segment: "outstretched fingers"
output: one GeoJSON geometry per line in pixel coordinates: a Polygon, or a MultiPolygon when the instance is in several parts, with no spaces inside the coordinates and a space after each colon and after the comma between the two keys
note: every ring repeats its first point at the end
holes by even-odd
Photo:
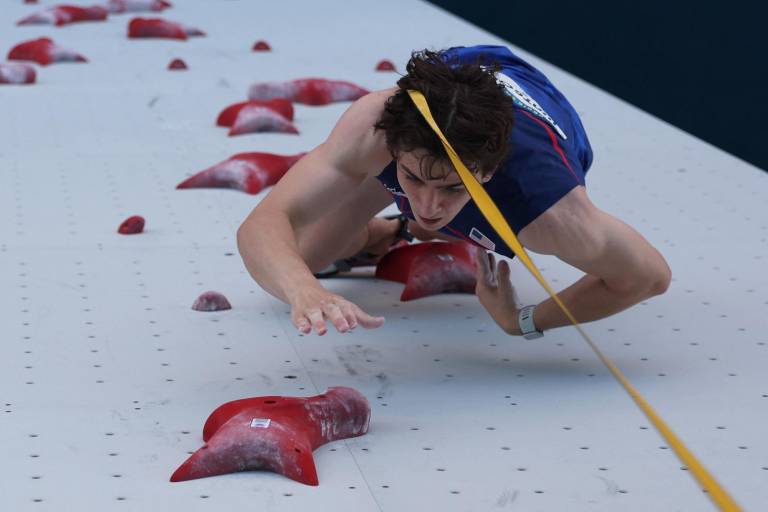
{"type": "Polygon", "coordinates": [[[295,326],[302,334],[308,334],[312,331],[312,326],[310,322],[306,316],[302,314],[297,314],[294,312],[292,319],[295,326]]]}
{"type": "Polygon", "coordinates": [[[358,323],[354,309],[351,303],[345,301],[339,305],[341,312],[348,324],[349,330],[353,330],[357,327],[358,323]]]}
{"type": "Polygon", "coordinates": [[[350,329],[350,325],[338,304],[334,302],[322,303],[322,311],[333,324],[336,328],[338,332],[345,333],[350,329]]]}
{"type": "Polygon", "coordinates": [[[292,319],[295,326],[302,334],[308,334],[314,330],[319,335],[324,335],[327,331],[327,321],[331,322],[338,332],[345,333],[350,331],[361,325],[367,329],[376,328],[382,326],[385,318],[371,316],[354,304],[342,298],[321,300],[317,307],[307,308],[295,308],[292,313],[292,319]]]}
{"type": "Polygon", "coordinates": [[[321,336],[327,332],[327,326],[326,328],[325,318],[321,309],[312,309],[306,311],[306,315],[316,333],[321,336]]]}
{"type": "Polygon", "coordinates": [[[381,327],[385,321],[385,317],[375,317],[368,314],[361,309],[357,306],[353,305],[354,312],[357,319],[360,325],[367,329],[371,329],[381,327]]]}

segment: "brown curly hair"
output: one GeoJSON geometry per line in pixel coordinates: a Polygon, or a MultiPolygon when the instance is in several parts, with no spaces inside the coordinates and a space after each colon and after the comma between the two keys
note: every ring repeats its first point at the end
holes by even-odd
{"type": "Polygon", "coordinates": [[[420,91],[425,97],[435,120],[466,166],[484,176],[493,173],[497,166],[506,159],[512,148],[509,141],[514,121],[513,101],[502,85],[498,83],[494,73],[499,70],[499,64],[492,62],[458,63],[455,58],[446,59],[445,50],[435,52],[426,49],[412,52],[405,74],[397,82],[399,90],[387,100],[381,117],[374,125],[374,130],[383,130],[390,153],[396,159],[399,153],[420,150],[426,151],[420,162],[421,172],[428,179],[437,179],[445,177],[432,173],[435,161],[448,161],[448,156],[439,139],[419,113],[406,91],[411,88],[420,91]]]}

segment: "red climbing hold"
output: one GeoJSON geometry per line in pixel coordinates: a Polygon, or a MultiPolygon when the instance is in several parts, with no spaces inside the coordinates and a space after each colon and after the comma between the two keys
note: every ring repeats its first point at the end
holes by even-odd
{"type": "Polygon", "coordinates": [[[37,4],[38,2],[38,0],[24,0],[24,3],[27,4],[37,4]]]}
{"type": "Polygon", "coordinates": [[[299,134],[293,123],[274,110],[260,105],[245,105],[239,112],[228,134],[230,136],[256,132],[273,132],[299,134]]]}
{"type": "Polygon", "coordinates": [[[36,72],[33,66],[23,63],[0,63],[0,84],[14,84],[18,85],[35,83],[36,79],[36,72]]]}
{"type": "Polygon", "coordinates": [[[50,38],[43,37],[37,39],[21,43],[13,47],[8,54],[8,60],[32,61],[42,65],[48,65],[55,62],[87,62],[86,58],[75,52],[61,47],[55,44],[50,38]]]}
{"type": "Polygon", "coordinates": [[[176,482],[248,470],[268,470],[305,484],[315,486],[319,484],[316,468],[312,453],[316,448],[332,441],[361,436],[367,433],[370,421],[370,406],[364,395],[349,387],[331,387],[323,394],[311,397],[264,396],[237,400],[223,404],[208,417],[203,430],[204,445],[185,461],[173,474],[170,480],[176,482]]]}
{"type": "Polygon", "coordinates": [[[217,119],[217,126],[231,127],[234,123],[241,109],[246,106],[253,105],[265,107],[273,110],[289,121],[293,120],[294,115],[294,111],[292,103],[285,99],[277,98],[269,101],[252,100],[231,105],[222,110],[217,119]]]}
{"type": "Polygon", "coordinates": [[[185,26],[179,23],[166,20],[159,18],[144,18],[139,17],[131,19],[128,26],[128,38],[164,38],[185,40],[189,37],[196,36],[203,36],[206,34],[197,28],[185,26]]]}
{"type": "Polygon", "coordinates": [[[165,9],[172,7],[171,3],[164,0],[108,0],[106,6],[110,13],[121,14],[121,13],[138,12],[159,12],[165,9]]]}
{"type": "Polygon", "coordinates": [[[107,9],[99,5],[88,7],[65,5],[57,5],[43,10],[26,17],[16,23],[18,25],[51,24],[59,26],[77,22],[92,21],[103,21],[107,19],[108,13],[107,9]]]}
{"type": "Polygon", "coordinates": [[[386,60],[381,60],[377,65],[375,69],[378,71],[396,71],[396,68],[394,64],[390,61],[385,59],[386,60]]]}
{"type": "Polygon", "coordinates": [[[226,297],[220,293],[213,291],[209,291],[200,295],[194,302],[192,306],[192,310],[209,312],[227,310],[231,309],[232,307],[226,297]]]}
{"type": "Polygon", "coordinates": [[[266,41],[260,40],[253,44],[252,51],[271,51],[271,47],[266,41]]]}
{"type": "Polygon", "coordinates": [[[353,101],[369,93],[369,91],[352,83],[344,81],[329,80],[317,78],[308,78],[282,82],[267,82],[253,84],[249,90],[249,98],[253,100],[269,100],[275,98],[284,98],[294,102],[310,105],[324,105],[335,102],[348,101],[353,101]]]}
{"type": "Polygon", "coordinates": [[[176,189],[199,188],[228,188],[240,190],[249,194],[257,194],[266,187],[274,185],[305,153],[287,156],[268,153],[252,152],[236,154],[228,159],[198,173],[177,185],[176,189]]]}
{"type": "Polygon", "coordinates": [[[124,221],[118,228],[118,233],[126,235],[137,234],[143,232],[145,224],[145,219],[140,216],[131,216],[124,221]]]}
{"type": "Polygon", "coordinates": [[[168,68],[170,70],[186,70],[189,68],[188,67],[184,60],[177,58],[175,58],[169,63],[168,68]]]}
{"type": "Polygon", "coordinates": [[[476,253],[473,245],[463,242],[426,242],[395,249],[385,255],[377,265],[376,277],[407,284],[401,296],[401,301],[406,301],[442,293],[474,293],[476,282],[475,274],[476,264],[476,253]]]}

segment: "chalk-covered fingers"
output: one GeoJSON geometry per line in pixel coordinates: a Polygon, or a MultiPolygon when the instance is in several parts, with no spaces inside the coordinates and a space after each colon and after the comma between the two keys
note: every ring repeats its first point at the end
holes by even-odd
{"type": "Polygon", "coordinates": [[[490,288],[495,287],[497,283],[495,258],[493,253],[488,253],[483,249],[478,247],[476,250],[476,283],[477,281],[476,291],[482,288],[490,288]]]}
{"type": "Polygon", "coordinates": [[[350,303],[355,318],[358,323],[367,329],[377,328],[382,326],[385,320],[384,317],[376,317],[372,316],[365,312],[360,308],[356,305],[350,303]]]}
{"type": "Polygon", "coordinates": [[[313,330],[319,335],[324,335],[327,331],[326,321],[329,319],[339,332],[346,332],[351,329],[349,323],[342,313],[340,307],[332,301],[328,300],[322,300],[319,305],[314,307],[300,308],[296,311],[298,319],[296,326],[305,334],[313,330]],[[310,329],[306,328],[309,323],[310,329]]]}
{"type": "Polygon", "coordinates": [[[511,273],[509,264],[505,260],[501,260],[497,266],[495,256],[488,254],[482,249],[477,249],[476,294],[480,302],[499,326],[508,333],[515,334],[514,319],[517,312],[517,300],[516,293],[510,278],[511,273]]]}
{"type": "Polygon", "coordinates": [[[321,302],[322,311],[325,317],[335,326],[338,331],[343,333],[349,331],[351,322],[347,320],[342,312],[341,305],[344,301],[338,297],[333,299],[321,302]]]}
{"type": "Polygon", "coordinates": [[[359,325],[368,328],[380,327],[384,322],[383,317],[374,317],[366,313],[355,304],[340,296],[329,292],[322,287],[302,292],[291,301],[293,323],[300,332],[307,334],[314,330],[320,336],[327,332],[327,321],[331,322],[338,332],[344,333],[352,330],[359,325]]]}

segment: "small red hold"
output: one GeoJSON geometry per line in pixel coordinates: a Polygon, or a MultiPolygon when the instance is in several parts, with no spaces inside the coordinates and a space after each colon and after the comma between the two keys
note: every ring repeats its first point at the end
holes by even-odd
{"type": "Polygon", "coordinates": [[[354,389],[346,387],[331,387],[323,394],[310,397],[262,396],[231,401],[220,406],[208,417],[203,430],[204,445],[185,461],[171,476],[171,483],[249,470],[265,470],[277,473],[307,485],[318,486],[319,480],[312,452],[320,446],[332,441],[362,436],[368,432],[370,421],[370,405],[364,395],[354,389]]]}
{"type": "Polygon", "coordinates": [[[27,4],[37,4],[38,2],[38,0],[24,0],[24,3],[27,4]]]}
{"type": "Polygon", "coordinates": [[[168,68],[170,70],[186,70],[189,68],[188,67],[184,60],[183,60],[179,58],[175,58],[169,63],[168,68]]]}
{"type": "Polygon", "coordinates": [[[128,27],[128,38],[163,38],[185,40],[189,37],[196,36],[204,36],[205,33],[196,28],[186,26],[179,23],[166,20],[159,18],[145,18],[137,17],[130,20],[128,27]]]}
{"type": "Polygon", "coordinates": [[[217,122],[217,126],[232,127],[239,113],[244,107],[252,105],[265,107],[273,110],[291,122],[294,117],[294,111],[292,103],[285,99],[277,98],[272,100],[267,101],[251,100],[234,104],[227,107],[218,115],[217,122]]]}
{"type": "Polygon", "coordinates": [[[0,84],[23,85],[34,84],[36,81],[36,72],[33,66],[29,64],[13,62],[11,63],[0,63],[0,84]]]}
{"type": "Polygon", "coordinates": [[[407,301],[442,293],[474,293],[476,282],[476,252],[472,244],[463,242],[426,242],[395,249],[386,254],[377,265],[376,277],[406,284],[401,296],[401,301],[407,301]]]}
{"type": "Polygon", "coordinates": [[[132,216],[128,218],[120,225],[118,229],[118,233],[126,235],[129,235],[142,233],[145,225],[145,219],[141,216],[132,216]]]}
{"type": "Polygon", "coordinates": [[[196,174],[177,185],[176,189],[201,188],[223,188],[236,189],[251,194],[257,194],[266,187],[274,185],[305,153],[284,156],[270,153],[252,152],[237,154],[224,161],[217,164],[196,174]]]}
{"type": "Polygon", "coordinates": [[[380,61],[377,65],[375,69],[378,71],[392,71],[392,72],[396,71],[396,68],[394,64],[389,60],[384,59],[380,61]]]}
{"type": "Polygon", "coordinates": [[[192,306],[192,310],[209,312],[233,309],[231,305],[225,296],[220,293],[213,291],[209,291],[200,295],[194,302],[192,306]]]}
{"type": "Polygon", "coordinates": [[[108,15],[107,9],[98,5],[87,7],[68,5],[56,5],[43,10],[26,17],[18,21],[16,25],[51,24],[57,26],[61,26],[72,23],[90,21],[103,21],[107,19],[108,15]]]}
{"type": "Polygon", "coordinates": [[[249,99],[256,100],[268,100],[276,98],[284,98],[293,102],[311,105],[324,105],[335,102],[348,101],[354,101],[369,93],[369,91],[350,82],[317,78],[307,78],[283,82],[268,82],[252,84],[249,90],[249,99]]]}
{"type": "Polygon", "coordinates": [[[252,51],[271,51],[271,47],[266,41],[260,40],[256,42],[255,42],[252,48],[252,51]]]}
{"type": "Polygon", "coordinates": [[[32,61],[44,66],[54,63],[67,62],[87,62],[87,59],[78,53],[56,45],[50,38],[43,37],[37,39],[24,42],[13,47],[8,54],[8,60],[28,61],[32,61]]]}
{"type": "Polygon", "coordinates": [[[164,0],[108,0],[106,6],[110,13],[119,14],[131,12],[159,12],[165,9],[172,7],[171,3],[164,0]]]}

